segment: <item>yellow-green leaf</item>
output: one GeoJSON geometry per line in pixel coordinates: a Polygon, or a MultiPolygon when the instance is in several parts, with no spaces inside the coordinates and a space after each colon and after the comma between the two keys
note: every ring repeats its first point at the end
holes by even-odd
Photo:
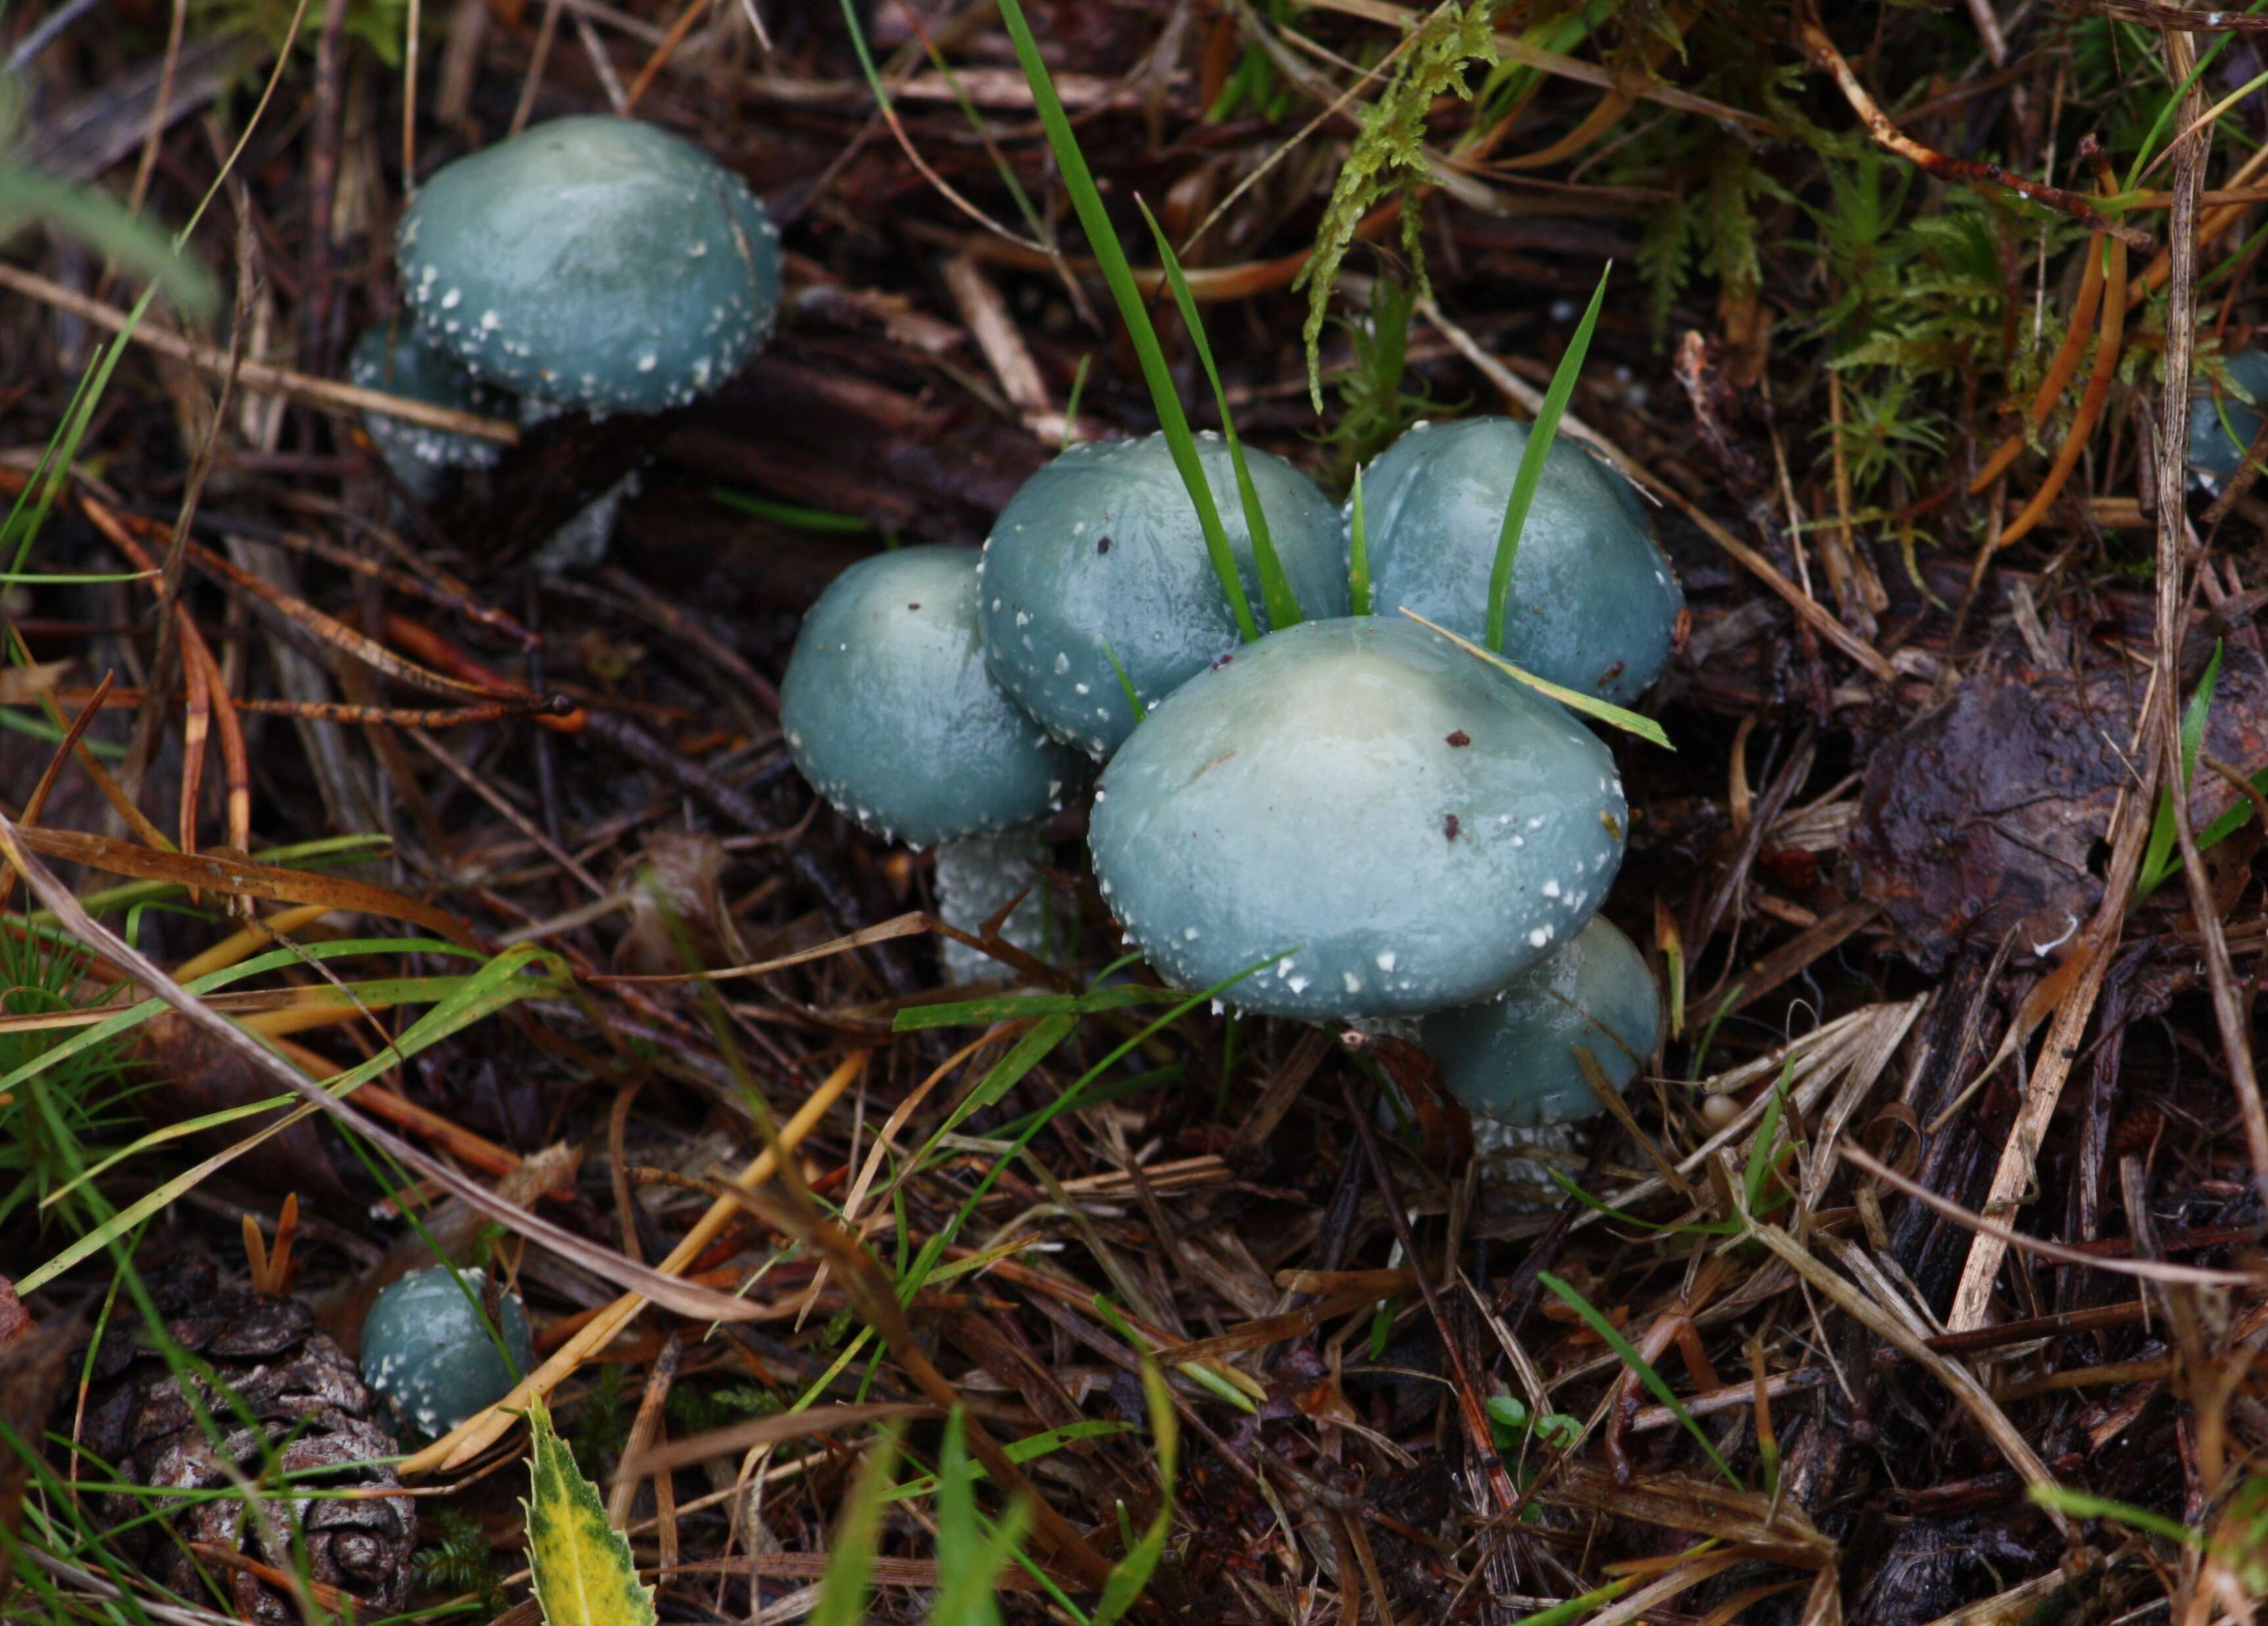
{"type": "Polygon", "coordinates": [[[638,1582],[633,1555],[624,1536],[608,1524],[597,1488],[582,1475],[567,1446],[554,1431],[546,1409],[540,1400],[532,1402],[527,1414],[533,1447],[530,1498],[524,1503],[530,1562],[535,1593],[546,1626],[656,1626],[651,1589],[638,1582]]]}

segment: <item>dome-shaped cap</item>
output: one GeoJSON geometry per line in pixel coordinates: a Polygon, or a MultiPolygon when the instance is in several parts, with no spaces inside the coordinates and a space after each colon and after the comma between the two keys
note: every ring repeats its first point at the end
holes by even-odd
{"type": "Polygon", "coordinates": [[[518,1380],[534,1369],[530,1327],[518,1295],[505,1292],[500,1299],[497,1329],[512,1360],[507,1364],[464,1289],[481,1298],[485,1275],[479,1268],[465,1270],[462,1288],[446,1266],[435,1266],[409,1273],[381,1291],[366,1316],[361,1336],[361,1365],[364,1381],[407,1421],[428,1436],[438,1437],[508,1394],[518,1380]]]}
{"type": "Polygon", "coordinates": [[[2268,352],[2256,349],[2239,352],[2223,358],[2230,379],[2254,400],[2250,403],[2230,389],[2214,390],[2209,381],[2201,381],[2192,398],[2188,460],[2191,467],[2216,484],[2232,479],[2242,465],[2244,453],[2263,424],[2261,403],[2268,403],[2268,352]]]}
{"type": "MultiPolygon", "coordinates": [[[[1636,699],[1667,665],[1683,600],[1681,590],[1653,542],[1641,500],[1624,475],[1563,437],[1554,441],[1521,535],[1508,600],[1503,655],[1515,665],[1565,688],[1626,705],[1636,699]]],[[[1372,463],[1363,479],[1373,603],[1382,615],[1407,607],[1476,642],[1484,639],[1490,585],[1504,517],[1528,435],[1528,425],[1491,416],[1412,429],[1372,463]]]]}
{"type": "MultiPolygon", "coordinates": [[[[476,379],[447,351],[434,343],[417,323],[405,320],[369,329],[357,342],[348,358],[349,380],[358,387],[378,390],[422,403],[508,420],[515,410],[511,395],[476,379]]],[[[431,486],[434,474],[444,468],[492,467],[499,459],[502,446],[488,439],[437,430],[379,412],[366,412],[362,422],[391,471],[415,489],[431,486]]]]}
{"type": "Polygon", "coordinates": [[[1572,1051],[1576,1045],[1587,1048],[1615,1090],[1624,1088],[1660,1041],[1661,1021],[1658,990],[1641,954],[1625,934],[1603,917],[1596,917],[1570,942],[1516,976],[1492,999],[1432,1013],[1419,1026],[1419,1042],[1441,1068],[1447,1085],[1472,1113],[1521,1128],[1573,1122],[1602,1109],[1572,1051]]]}
{"type": "Polygon", "coordinates": [[[483,378],[518,392],[593,411],[655,411],[689,401],[731,378],[770,332],[781,291],[777,229],[744,182],[694,146],[659,128],[621,118],[586,115],[541,124],[437,172],[402,218],[398,247],[405,296],[426,328],[483,378]]]}
{"type": "Polygon", "coordinates": [[[805,620],[781,687],[781,722],[791,752],[806,777],[835,807],[872,831],[921,847],[1033,821],[1062,806],[1091,771],[1082,757],[1055,742],[995,685],[986,671],[977,629],[977,555],[962,548],[915,547],[884,553],[851,566],[830,585],[805,620]]]}
{"type": "Polygon", "coordinates": [[[1263,639],[1194,680],[1132,734],[1104,772],[1088,826],[1095,869],[1116,918],[1162,976],[1184,988],[1208,988],[1264,958],[1268,962],[1224,996],[1264,1014],[1341,1019],[1415,1014],[1484,997],[1580,931],[1602,900],[1621,859],[1626,806],[1608,750],[1565,710],[1404,619],[1359,618],[1303,624],[1263,639]]]}
{"type": "MultiPolygon", "coordinates": [[[[1055,734],[1102,758],[1127,737],[1135,719],[1110,658],[1114,655],[1145,707],[1154,705],[1218,657],[1240,646],[1241,632],[1211,563],[1195,509],[1162,436],[1074,445],[1035,473],[1005,507],[986,545],[983,624],[987,657],[997,681],[1055,734]]],[[[1336,511],[1314,483],[1281,459],[1246,447],[1247,462],[1280,563],[1306,617],[1344,616],[1349,608],[1343,544],[1336,511]]],[[[1198,438],[1199,455],[1256,622],[1268,627],[1251,542],[1226,443],[1209,434],[1198,438]]]]}

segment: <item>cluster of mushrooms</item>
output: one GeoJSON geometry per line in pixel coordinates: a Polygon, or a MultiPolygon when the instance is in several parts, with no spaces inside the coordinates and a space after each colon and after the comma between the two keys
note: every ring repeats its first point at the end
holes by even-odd
{"type": "MultiPolygon", "coordinates": [[[[1529,432],[1521,423],[1484,416],[1413,429],[1365,472],[1371,614],[1351,614],[1350,514],[1286,461],[1248,449],[1248,476],[1303,620],[1270,631],[1228,445],[1201,436],[1197,452],[1261,636],[1248,643],[1209,555],[1195,506],[1162,437],[1075,445],[1033,475],[1002,511],[983,549],[909,546],[868,558],[843,571],[809,613],[782,685],[781,725],[801,771],[834,807],[873,833],[936,851],[941,915],[966,931],[1025,894],[1001,936],[1022,947],[1045,925],[1042,828],[1094,784],[1086,836],[1099,891],[1125,937],[1165,982],[1257,1014],[1408,1034],[1438,1062],[1448,1087],[1476,1115],[1520,1129],[1569,1122],[1601,1107],[1579,1049],[1609,1088],[1624,1088],[1659,1043],[1659,996],[1642,954],[1597,912],[1622,859],[1628,813],[1613,756],[1574,712],[1401,614],[1403,607],[1478,642],[1506,502],[1529,432]]],[[[1502,656],[1550,683],[1619,703],[1636,699],[1668,662],[1683,600],[1630,483],[1583,449],[1555,443],[1517,547],[1502,656]]],[[[947,968],[982,975],[982,958],[954,945],[947,968]]]]}
{"type": "MultiPolygon", "coordinates": [[[[404,214],[396,239],[405,318],[364,333],[349,358],[350,382],[414,401],[531,426],[563,412],[650,414],[688,404],[731,379],[770,333],[782,283],[777,228],[745,182],[697,148],[661,129],[621,117],[578,115],[541,124],[437,171],[404,214]]],[[[407,496],[431,503],[456,472],[493,466],[501,453],[496,443],[372,412],[364,419],[372,439],[407,496]]],[[[587,563],[603,548],[632,475],[600,496],[548,546],[550,563],[587,563]]]]}

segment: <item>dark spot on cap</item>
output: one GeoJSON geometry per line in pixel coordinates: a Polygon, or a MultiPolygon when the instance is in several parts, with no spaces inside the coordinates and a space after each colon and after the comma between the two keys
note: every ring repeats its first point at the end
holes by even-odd
{"type": "Polygon", "coordinates": [[[1219,670],[1232,663],[1234,658],[1233,653],[1224,654],[1212,662],[1211,669],[1219,670]]]}
{"type": "Polygon", "coordinates": [[[1452,747],[1460,748],[1469,746],[1471,742],[1469,735],[1461,729],[1449,733],[1446,738],[1447,744],[1452,747]]]}
{"type": "Polygon", "coordinates": [[[909,612],[918,612],[922,607],[919,602],[909,602],[907,607],[909,612]]]}
{"type": "Polygon", "coordinates": [[[1443,828],[1445,837],[1450,842],[1454,842],[1458,838],[1461,829],[1461,823],[1457,815],[1451,813],[1446,816],[1443,828]]]}
{"type": "Polygon", "coordinates": [[[1601,675],[1597,687],[1602,690],[1609,687],[1624,671],[1625,662],[1618,659],[1611,664],[1601,675]]]}
{"type": "Polygon", "coordinates": [[[1113,544],[1112,540],[1106,535],[1099,538],[1096,546],[1096,552],[1100,555],[1108,554],[1113,544]]]}

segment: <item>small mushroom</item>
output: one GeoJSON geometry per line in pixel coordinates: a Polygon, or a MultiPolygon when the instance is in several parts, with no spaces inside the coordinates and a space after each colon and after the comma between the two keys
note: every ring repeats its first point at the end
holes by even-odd
{"type": "Polygon", "coordinates": [[[462,1287],[445,1265],[410,1272],[386,1288],[372,1304],[362,1328],[360,1361],[364,1381],[406,1422],[428,1437],[439,1437],[505,1395],[534,1366],[530,1328],[524,1306],[516,1294],[503,1294],[497,1320],[510,1361],[509,1365],[465,1291],[482,1298],[485,1274],[478,1268],[464,1270],[462,1287]]]}
{"type": "MultiPolygon", "coordinates": [[[[1121,669],[1145,707],[1156,704],[1198,671],[1239,647],[1240,629],[1213,569],[1195,509],[1162,436],[1073,445],[1030,477],[1003,510],[986,544],[983,628],[988,662],[997,681],[1056,736],[1103,759],[1131,732],[1136,717],[1118,674],[1121,669]]],[[[1306,616],[1344,616],[1349,610],[1344,552],[1335,510],[1314,483],[1281,459],[1247,447],[1245,456],[1278,557],[1306,616]]],[[[1253,550],[1226,445],[1211,434],[1199,437],[1198,452],[1256,622],[1268,627],[1253,550]]]]}
{"type": "Polygon", "coordinates": [[[402,219],[397,243],[405,296],[423,327],[477,375],[517,394],[590,412],[655,412],[688,402],[732,378],[770,331],[780,297],[778,230],[744,182],[688,142],[656,127],[618,117],[579,116],[547,122],[444,167],[429,180],[402,219]]]}
{"type": "Polygon", "coordinates": [[[955,844],[1031,826],[1063,806],[1090,772],[1082,756],[1053,740],[993,682],[985,667],[977,625],[978,560],[972,549],[934,546],[898,548],[855,563],[831,584],[806,616],[781,685],[781,723],[791,753],[807,780],[839,811],[874,833],[920,848],[939,846],[939,869],[957,879],[943,899],[948,923],[972,931],[1005,899],[982,905],[975,875],[998,850],[976,844],[947,855],[955,844]],[[976,913],[954,918],[960,898],[976,913]]]}
{"type": "Polygon", "coordinates": [[[1565,710],[1418,626],[1395,617],[1307,622],[1270,636],[1191,681],[1131,737],[1103,773],[1088,828],[1101,891],[1129,937],[1165,979],[1185,988],[1208,988],[1260,963],[1224,997],[1263,1014],[1342,1019],[1409,1016],[1484,998],[1580,931],[1603,897],[1621,859],[1627,807],[1608,750],[1565,710]]]}
{"type": "Polygon", "coordinates": [[[1419,1043],[1439,1064],[1449,1088],[1471,1112],[1496,1122],[1526,1129],[1578,1121],[1602,1109],[1573,1052],[1578,1045],[1591,1053],[1608,1083],[1618,1092],[1626,1086],[1660,1041],[1661,1024],[1658,990],[1640,953],[1625,934],[1603,917],[1594,917],[1575,938],[1519,975],[1490,1000],[1429,1013],[1419,1025],[1419,1043]]]}
{"type": "MultiPolygon", "coordinates": [[[[349,381],[360,387],[378,390],[419,402],[492,417],[509,417],[514,408],[510,395],[479,380],[413,321],[371,328],[354,346],[348,361],[349,381]]],[[[362,421],[383,460],[405,490],[419,502],[432,502],[453,470],[493,467],[502,450],[494,441],[416,424],[381,412],[367,412],[362,421]]]]}
{"type": "Polygon", "coordinates": [[[2242,466],[2245,452],[2263,424],[2262,403],[2268,403],[2268,351],[2254,349],[2239,352],[2223,358],[2228,378],[2251,401],[2229,388],[2215,389],[2210,382],[2202,383],[2192,396],[2188,463],[2210,489],[2233,478],[2242,466]]]}
{"type": "MultiPolygon", "coordinates": [[[[1580,692],[1627,705],[1651,684],[1667,664],[1683,597],[1654,541],[1641,501],[1626,478],[1564,437],[1554,441],[1520,537],[1507,604],[1502,655],[1536,675],[1580,692]]],[[[1528,426],[1506,418],[1487,416],[1412,429],[1376,460],[1364,475],[1366,532],[1373,602],[1382,614],[1407,607],[1476,642],[1484,637],[1491,581],[1506,506],[1528,439],[1528,426]]]]}
{"type": "MultiPolygon", "coordinates": [[[[356,386],[498,419],[518,416],[524,427],[532,427],[563,409],[513,395],[473,375],[418,322],[371,329],[358,341],[349,358],[349,379],[356,386]]],[[[440,500],[453,472],[495,467],[503,450],[495,441],[425,427],[374,411],[364,414],[364,424],[404,493],[421,504],[440,500]]],[[[556,531],[534,559],[535,568],[550,572],[597,563],[606,552],[621,505],[637,487],[635,473],[601,492],[556,531]]]]}

